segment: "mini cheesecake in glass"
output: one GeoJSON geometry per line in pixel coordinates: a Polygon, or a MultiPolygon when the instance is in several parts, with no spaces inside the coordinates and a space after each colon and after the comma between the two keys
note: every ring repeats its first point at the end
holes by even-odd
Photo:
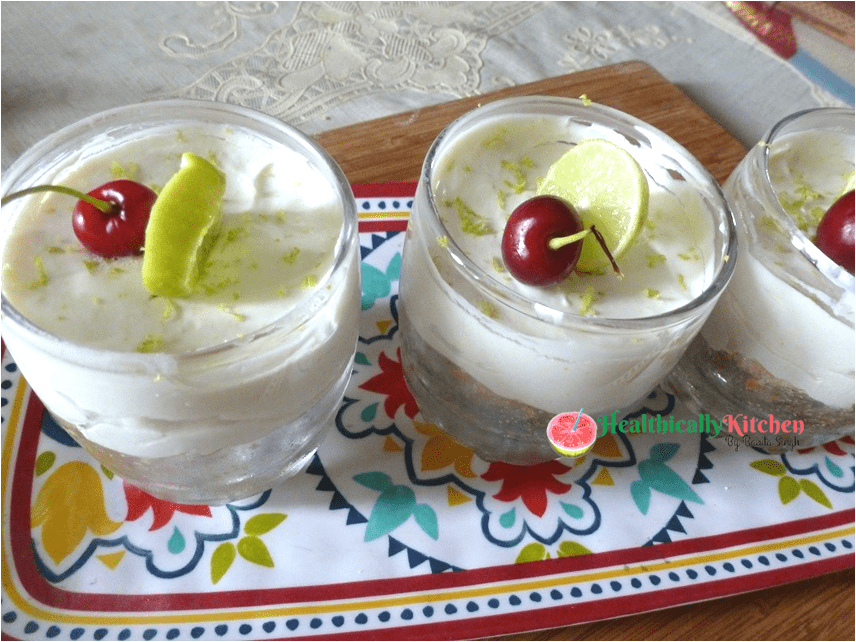
{"type": "Polygon", "coordinates": [[[270,489],[304,467],[328,432],[350,376],[357,338],[360,285],[355,202],[346,178],[329,156],[307,136],[275,119],[240,107],[196,101],[164,101],[118,108],[89,118],[47,137],[15,161],[3,178],[3,196],[37,185],[62,185],[85,192],[117,179],[130,179],[159,193],[180,168],[185,153],[204,159],[225,177],[220,223],[194,289],[185,296],[156,296],[142,283],[143,252],[105,259],[83,246],[71,224],[76,199],[65,194],[41,191],[9,202],[3,207],[2,284],[3,338],[23,375],[58,423],[102,464],[127,481],[160,498],[176,502],[222,504],[270,489]]]}
{"type": "MultiPolygon", "coordinates": [[[[706,318],[731,276],[737,248],[732,214],[716,182],[691,154],[656,128],[614,109],[578,100],[550,97],[526,97],[494,101],[463,116],[442,131],[427,153],[404,245],[399,308],[404,374],[424,416],[485,459],[528,465],[556,458],[545,431],[555,414],[580,410],[594,418],[622,416],[653,391],[673,367],[706,318]],[[562,281],[548,286],[529,286],[511,275],[500,251],[506,222],[517,207],[536,196],[551,167],[571,149],[588,140],[603,140],[630,154],[641,169],[648,192],[648,205],[639,234],[617,260],[622,277],[609,267],[586,273],[575,271],[562,281]]],[[[587,203],[573,203],[585,220],[587,203]]]]}
{"type": "Polygon", "coordinates": [[[724,432],[772,453],[816,446],[854,431],[854,278],[851,266],[839,265],[815,243],[819,226],[829,208],[854,186],[854,111],[849,109],[823,108],[794,113],[773,126],[737,167],[723,186],[736,217],[741,250],[734,277],[709,319],[669,379],[669,385],[690,407],[722,419],[724,432]]]}

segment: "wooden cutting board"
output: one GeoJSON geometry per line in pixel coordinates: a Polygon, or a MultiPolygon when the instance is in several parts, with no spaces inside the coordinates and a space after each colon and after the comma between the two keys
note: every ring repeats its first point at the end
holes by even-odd
{"type": "Polygon", "coordinates": [[[662,130],[687,148],[721,184],[746,153],[746,149],[679,89],[646,63],[635,61],[565,75],[365,122],[318,134],[316,138],[341,166],[351,183],[417,181],[426,152],[438,133],[454,119],[481,104],[505,97],[540,94],[577,98],[584,94],[593,101],[624,111],[662,130]]]}

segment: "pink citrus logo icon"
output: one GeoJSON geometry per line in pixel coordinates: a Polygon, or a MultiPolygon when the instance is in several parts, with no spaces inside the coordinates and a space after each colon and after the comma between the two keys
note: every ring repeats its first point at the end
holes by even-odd
{"type": "Polygon", "coordinates": [[[582,407],[579,412],[562,413],[554,417],[548,425],[547,436],[552,446],[560,455],[570,457],[579,457],[586,453],[593,445],[597,437],[597,424],[591,417],[583,413],[582,407]]]}

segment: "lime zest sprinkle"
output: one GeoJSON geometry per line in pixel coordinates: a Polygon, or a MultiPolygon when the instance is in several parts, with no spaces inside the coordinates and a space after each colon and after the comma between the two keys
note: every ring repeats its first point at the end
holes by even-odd
{"type": "Polygon", "coordinates": [[[83,262],[89,274],[93,274],[100,264],[101,263],[97,260],[88,259],[90,260],[84,260],[83,262]]]}
{"type": "Polygon", "coordinates": [[[594,287],[594,286],[589,285],[582,296],[580,306],[579,313],[584,316],[597,314],[593,307],[593,305],[599,297],[594,287]]]}
{"type": "Polygon", "coordinates": [[[137,163],[131,162],[127,167],[123,167],[118,161],[113,161],[110,170],[111,176],[118,179],[122,178],[127,179],[133,179],[136,177],[139,168],[137,163]]]}
{"type": "Polygon", "coordinates": [[[497,203],[500,210],[505,210],[507,203],[506,193],[502,190],[498,190],[497,197],[497,203]]]}
{"type": "Polygon", "coordinates": [[[136,348],[136,351],[142,353],[151,353],[161,351],[165,343],[164,337],[161,335],[149,334],[140,342],[136,348]]]}
{"type": "Polygon", "coordinates": [[[304,289],[310,289],[316,286],[318,282],[318,277],[312,274],[309,274],[303,278],[301,282],[300,287],[304,289]]]}
{"type": "Polygon", "coordinates": [[[508,141],[507,136],[508,128],[504,126],[499,126],[481,142],[481,147],[488,149],[493,149],[508,146],[508,141]]]}
{"type": "Polygon", "coordinates": [[[32,290],[47,286],[49,282],[49,277],[44,266],[43,260],[39,254],[34,259],[34,261],[38,274],[37,278],[29,283],[27,287],[32,290]]]}
{"type": "Polygon", "coordinates": [[[655,253],[647,255],[647,265],[649,268],[653,268],[666,262],[666,256],[662,254],[658,253],[655,253]]]}
{"type": "Polygon", "coordinates": [[[218,309],[223,312],[230,315],[234,318],[239,321],[246,321],[246,315],[238,312],[224,303],[218,304],[218,309]]]}
{"type": "Polygon", "coordinates": [[[164,308],[162,314],[162,319],[165,321],[172,317],[175,312],[175,308],[174,304],[172,300],[168,298],[163,298],[164,308]]]}
{"type": "Polygon", "coordinates": [[[656,289],[650,288],[646,288],[644,291],[645,295],[650,299],[656,300],[660,298],[660,291],[656,289]]]}
{"type": "MultiPolygon", "coordinates": [[[[685,292],[688,288],[686,284],[684,275],[679,273],[677,279],[678,277],[678,282],[681,287],[685,292]]],[[[727,256],[726,259],[727,261],[727,256]]]]}
{"type": "Polygon", "coordinates": [[[445,201],[447,207],[455,207],[460,221],[462,232],[480,236],[494,233],[493,229],[486,219],[470,208],[460,197],[456,197],[453,201],[445,201]]]}
{"type": "Polygon", "coordinates": [[[448,237],[444,235],[444,236],[437,237],[437,243],[440,247],[445,248],[449,247],[448,246],[449,241],[448,237]]]}
{"type": "Polygon", "coordinates": [[[492,266],[495,271],[499,273],[503,273],[506,272],[506,268],[503,262],[500,257],[494,256],[492,259],[492,266]]]}
{"type": "Polygon", "coordinates": [[[696,261],[700,259],[700,255],[697,246],[691,246],[686,252],[678,254],[679,258],[683,260],[690,261],[696,261]]]}
{"type": "Polygon", "coordinates": [[[294,264],[300,253],[300,248],[294,247],[291,251],[287,253],[282,256],[282,260],[289,265],[294,264]]]}
{"type": "Polygon", "coordinates": [[[110,272],[110,276],[112,277],[116,277],[126,272],[126,269],[118,266],[116,266],[111,268],[110,272]]]}
{"type": "Polygon", "coordinates": [[[481,313],[490,318],[494,320],[498,320],[500,316],[497,308],[494,304],[486,300],[482,300],[478,302],[478,307],[481,313]]]}
{"type": "Polygon", "coordinates": [[[583,95],[580,95],[579,100],[582,101],[585,106],[589,106],[592,104],[592,100],[585,94],[581,94],[583,95]]]}
{"type": "Polygon", "coordinates": [[[50,246],[46,248],[46,250],[49,254],[53,254],[55,255],[60,254],[64,254],[66,251],[66,249],[56,246],[50,246]]]}
{"type": "Polygon", "coordinates": [[[515,193],[520,194],[525,190],[526,184],[526,173],[519,165],[507,160],[503,160],[501,163],[502,168],[511,173],[513,177],[513,180],[506,179],[502,182],[515,193]]]}

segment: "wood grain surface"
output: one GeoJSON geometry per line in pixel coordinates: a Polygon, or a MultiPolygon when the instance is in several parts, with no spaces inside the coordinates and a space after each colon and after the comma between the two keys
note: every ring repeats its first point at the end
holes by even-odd
{"type": "MultiPolygon", "coordinates": [[[[370,121],[326,132],[315,137],[341,166],[351,183],[417,181],[425,154],[437,134],[455,118],[483,103],[505,97],[542,94],[577,98],[584,94],[592,100],[624,111],[661,129],[689,150],[721,184],[746,153],[746,149],[675,86],[644,62],[630,62],[566,75],[370,121]]],[[[854,611],[854,573],[851,569],[765,590],[628,617],[494,638],[504,640],[851,640],[856,638],[854,611]]],[[[537,628],[537,622],[520,622],[521,632],[537,628]]]]}
{"type": "Polygon", "coordinates": [[[418,181],[424,156],[437,134],[454,119],[483,103],[506,97],[541,94],[577,98],[584,94],[591,100],[626,112],[658,128],[686,147],[718,181],[723,182],[746,153],[745,148],[675,86],[667,81],[649,65],[641,62],[628,62],[508,88],[493,93],[464,99],[361,123],[319,134],[316,138],[341,166],[351,183],[418,181]]]}

